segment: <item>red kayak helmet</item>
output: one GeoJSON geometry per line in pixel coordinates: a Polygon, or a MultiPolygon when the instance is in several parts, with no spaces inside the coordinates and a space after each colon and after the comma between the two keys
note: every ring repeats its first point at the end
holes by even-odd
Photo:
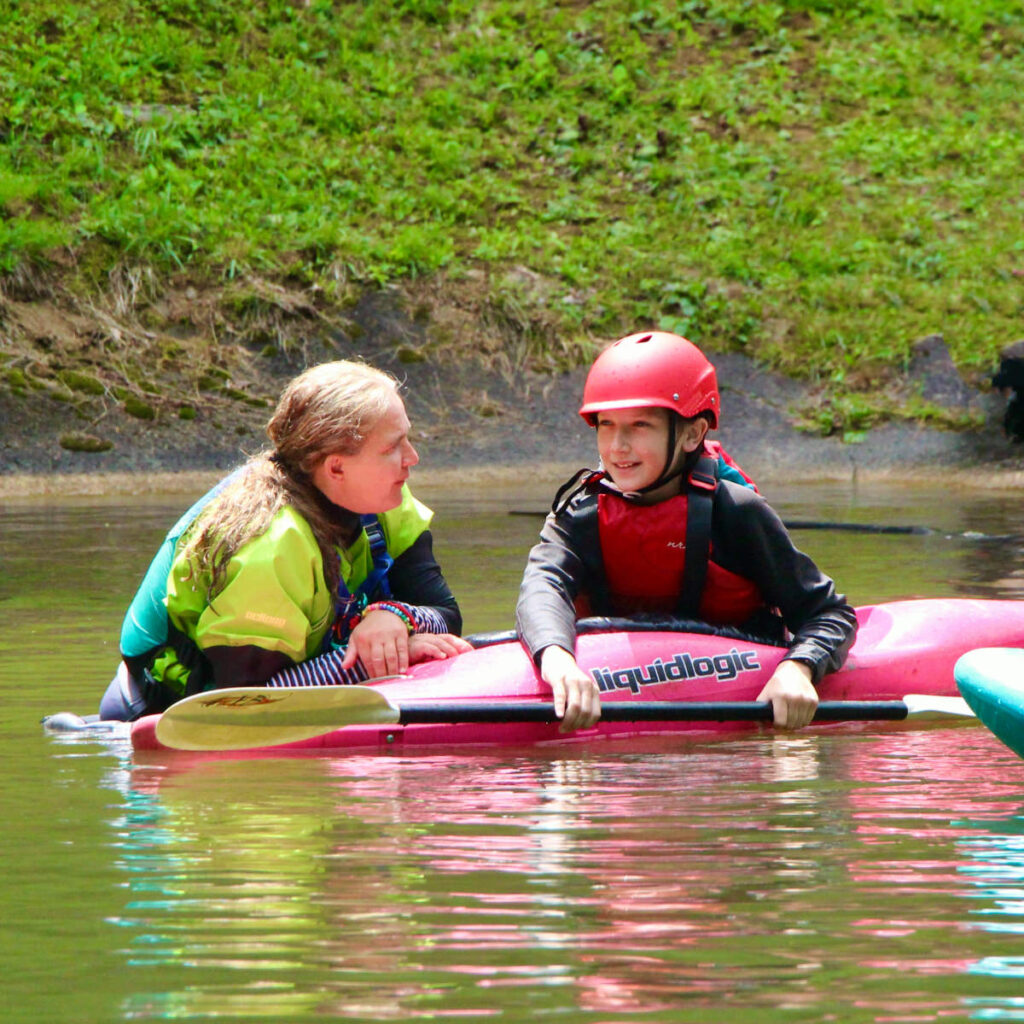
{"type": "Polygon", "coordinates": [[[720,402],[715,369],[697,346],[683,337],[666,332],[653,331],[633,334],[614,342],[597,357],[586,379],[580,415],[593,427],[598,411],[636,407],[662,407],[674,411],[687,420],[701,413],[707,414],[711,428],[717,427],[720,402]]]}

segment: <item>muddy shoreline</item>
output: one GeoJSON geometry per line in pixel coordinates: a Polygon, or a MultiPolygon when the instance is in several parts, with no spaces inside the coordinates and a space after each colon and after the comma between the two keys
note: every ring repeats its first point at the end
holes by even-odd
{"type": "MultiPolygon", "coordinates": [[[[972,390],[946,364],[928,366],[907,384],[932,391],[932,400],[971,410],[982,425],[968,431],[929,429],[903,423],[878,426],[855,443],[810,434],[796,427],[794,410],[808,400],[809,386],[761,369],[741,355],[714,354],[723,400],[723,426],[715,435],[750,473],[760,480],[928,479],[971,482],[975,486],[1015,487],[1024,485],[1024,446],[1007,440],[1001,425],[1006,398],[997,392],[972,390]]],[[[74,408],[41,397],[0,394],[0,419],[4,424],[0,453],[0,497],[93,494],[144,494],[168,491],[195,491],[262,447],[268,409],[214,407],[187,424],[168,417],[142,422],[114,406],[85,427],[111,442],[108,451],[74,451],[62,446],[62,438],[84,428],[74,408]]],[[[560,480],[580,466],[594,464],[593,435],[576,414],[585,371],[557,375],[503,374],[477,366],[405,365],[385,349],[370,358],[406,381],[406,399],[421,460],[415,475],[443,487],[490,479],[560,480]]],[[[295,372],[293,367],[283,367],[278,375],[280,386],[295,372]]]]}

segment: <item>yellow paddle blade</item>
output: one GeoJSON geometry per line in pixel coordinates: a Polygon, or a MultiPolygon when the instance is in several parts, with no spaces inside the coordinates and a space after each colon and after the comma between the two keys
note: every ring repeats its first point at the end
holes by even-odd
{"type": "Polygon", "coordinates": [[[369,686],[345,685],[337,686],[293,688],[243,687],[220,689],[194,695],[173,705],[160,716],[155,732],[159,742],[174,749],[199,751],[249,749],[297,741],[324,734],[347,725],[391,725],[399,722],[399,711],[378,691],[369,686]]]}

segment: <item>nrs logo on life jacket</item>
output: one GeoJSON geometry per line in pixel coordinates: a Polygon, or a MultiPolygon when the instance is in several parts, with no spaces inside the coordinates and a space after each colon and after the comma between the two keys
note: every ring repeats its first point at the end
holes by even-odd
{"type": "Polygon", "coordinates": [[[757,653],[753,650],[741,651],[734,646],[729,652],[711,656],[692,657],[689,653],[679,653],[669,660],[658,658],[648,665],[617,669],[595,668],[590,671],[601,692],[608,692],[618,689],[627,689],[639,694],[641,686],[699,678],[714,678],[719,681],[729,681],[746,672],[756,672],[761,668],[757,653]]]}

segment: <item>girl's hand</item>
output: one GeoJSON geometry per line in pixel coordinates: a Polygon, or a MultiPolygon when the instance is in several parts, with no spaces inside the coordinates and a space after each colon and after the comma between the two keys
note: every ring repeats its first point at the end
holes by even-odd
{"type": "Polygon", "coordinates": [[[352,630],[342,663],[342,668],[351,668],[360,659],[370,678],[404,674],[410,663],[410,638],[406,624],[400,617],[384,609],[377,609],[368,612],[352,630]]]}
{"type": "Polygon", "coordinates": [[[424,633],[412,635],[409,639],[409,664],[415,664],[430,660],[442,660],[474,649],[472,645],[461,637],[451,634],[438,634],[424,633]]]}
{"type": "Polygon", "coordinates": [[[594,679],[579,667],[573,654],[555,644],[544,649],[541,655],[540,670],[542,679],[551,686],[556,715],[562,720],[559,731],[564,733],[578,729],[592,728],[600,718],[600,694],[594,679]]]}
{"type": "Polygon", "coordinates": [[[792,660],[782,660],[759,695],[758,701],[772,701],[775,726],[786,729],[800,729],[812,720],[818,704],[818,695],[811,681],[811,668],[804,663],[792,660]]]}

